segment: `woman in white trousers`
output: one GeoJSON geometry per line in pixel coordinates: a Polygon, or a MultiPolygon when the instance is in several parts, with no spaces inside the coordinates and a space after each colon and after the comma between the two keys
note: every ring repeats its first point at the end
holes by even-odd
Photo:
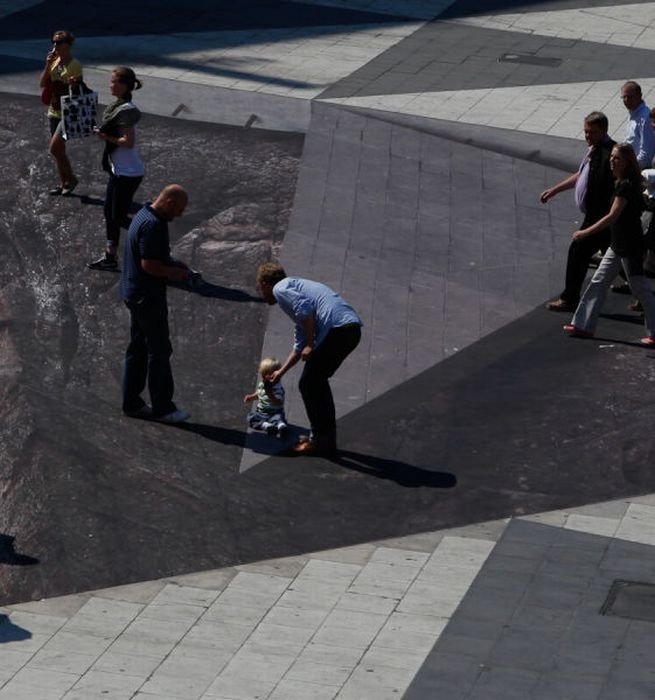
{"type": "Polygon", "coordinates": [[[615,181],[614,198],[609,212],[593,225],[575,232],[572,237],[577,240],[609,227],[611,234],[611,243],[581,298],[570,324],[563,326],[564,330],[574,337],[592,337],[610,284],[622,266],[633,293],[643,306],[647,336],[640,341],[648,345],[655,345],[655,301],[650,284],[643,272],[644,241],[641,218],[644,205],[642,192],[643,186],[640,168],[633,150],[629,144],[618,144],[611,150],[610,165],[615,181]]]}

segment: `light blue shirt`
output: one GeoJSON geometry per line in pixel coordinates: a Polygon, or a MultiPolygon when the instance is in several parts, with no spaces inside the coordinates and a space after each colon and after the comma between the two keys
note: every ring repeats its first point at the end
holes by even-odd
{"type": "Polygon", "coordinates": [[[649,109],[646,104],[642,101],[639,106],[630,112],[630,117],[626,127],[624,141],[632,146],[638,161],[641,168],[649,168],[655,155],[655,135],[652,128],[650,120],[649,109]]]}
{"type": "Polygon", "coordinates": [[[300,278],[287,277],[273,286],[272,292],[281,309],[292,319],[295,325],[294,344],[294,351],[299,352],[306,346],[307,342],[302,327],[302,322],[310,317],[314,317],[315,329],[314,347],[318,347],[332,329],[351,324],[362,325],[362,322],[353,308],[341,297],[335,292],[324,284],[300,278]]]}

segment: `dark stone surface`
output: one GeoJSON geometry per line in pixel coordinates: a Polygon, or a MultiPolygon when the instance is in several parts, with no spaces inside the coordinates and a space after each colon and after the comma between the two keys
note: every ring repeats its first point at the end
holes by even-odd
{"type": "Polygon", "coordinates": [[[136,197],[150,200],[168,181],[179,181],[191,194],[187,213],[170,226],[175,255],[199,269],[211,286],[206,297],[173,289],[169,293],[177,400],[194,413],[198,434],[122,418],[119,408],[121,367],[129,321],[118,295],[116,274],[88,271],[85,263],[104,248],[102,205],[105,177],[100,168],[100,144],[91,140],[69,144],[68,150],[81,182],[72,198],[49,198],[47,191],[54,181],[54,166],[48,154],[44,115],[35,98],[1,96],[0,152],[12,175],[0,192],[0,314],[0,469],[1,489],[0,531],[16,537],[16,549],[41,559],[39,567],[0,567],[0,601],[30,599],[206,566],[223,559],[205,527],[207,511],[220,507],[226,496],[223,481],[238,466],[245,410],[240,401],[253,382],[260,351],[267,308],[254,297],[254,269],[277,249],[287,224],[303,136],[169,120],[145,115],[138,133],[147,175],[136,197]]]}
{"type": "MultiPolygon", "coordinates": [[[[151,196],[174,175],[191,193],[189,212],[172,227],[177,252],[216,285],[242,293],[204,297],[174,289],[170,294],[177,400],[194,413],[190,424],[177,428],[125,419],[119,413],[121,361],[127,334],[127,316],[117,299],[117,275],[87,272],[84,264],[102,245],[101,197],[104,177],[98,168],[97,143],[72,144],[70,150],[82,180],[74,198],[53,200],[44,194],[52,177],[40,109],[29,98],[6,98],[0,149],[14,165],[15,185],[2,191],[0,348],[3,374],[0,404],[2,502],[0,532],[15,537],[15,550],[40,560],[38,565],[0,567],[0,603],[30,599],[328,548],[653,491],[653,399],[640,389],[652,380],[653,353],[633,342],[644,332],[621,315],[602,319],[597,341],[576,341],[561,334],[562,317],[540,309],[488,336],[348,415],[340,424],[341,457],[336,461],[274,456],[243,474],[237,472],[245,434],[242,395],[251,388],[263,338],[267,307],[247,299],[254,293],[253,267],[276,250],[287,222],[302,138],[147,117],[139,133],[149,174],[138,196],[151,196]]],[[[400,282],[376,287],[393,307],[408,287],[400,282]]],[[[467,271],[461,271],[461,303],[450,321],[455,327],[471,296],[466,290],[467,271]]],[[[536,191],[545,174],[528,163],[518,166],[536,191]]],[[[625,551],[609,548],[604,563],[608,574],[623,563],[625,551]]],[[[456,148],[453,172],[466,172],[465,149],[456,148]]],[[[613,295],[607,311],[620,313],[627,299],[613,295]]],[[[363,285],[352,302],[359,309],[372,290],[363,285]]],[[[384,329],[387,346],[396,342],[397,328],[384,329]]],[[[525,183],[517,189],[518,202],[529,197],[525,183]]],[[[367,275],[365,259],[352,272],[367,275]]],[[[334,257],[334,274],[344,274],[334,257]]],[[[348,377],[347,362],[337,379],[348,377]]],[[[397,250],[387,260],[391,272],[397,250]]]]}
{"type": "Polygon", "coordinates": [[[43,37],[45,53],[52,30],[63,26],[80,37],[89,36],[144,34],[174,34],[178,32],[236,31],[271,28],[292,28],[298,30],[325,27],[327,32],[334,26],[376,23],[397,23],[405,17],[297,2],[287,2],[275,0],[241,0],[237,3],[226,0],[191,0],[181,3],[170,0],[141,0],[137,3],[126,0],[114,0],[112,12],[107,12],[103,0],[88,0],[84,4],[74,3],[62,4],[45,0],[37,4],[3,18],[0,30],[0,39],[22,39],[43,37]]]}
{"type": "Polygon", "coordinates": [[[653,623],[601,615],[601,606],[612,582],[602,567],[611,548],[618,548],[638,566],[644,581],[654,581],[653,547],[517,520],[513,520],[508,526],[404,696],[404,700],[421,700],[448,692],[447,696],[469,700],[554,700],[559,697],[592,700],[628,697],[632,700],[651,699],[655,674],[647,660],[651,656],[653,623]],[[510,560],[536,561],[537,567],[527,576],[508,575],[503,563],[510,560]],[[589,569],[583,574],[571,570],[571,561],[586,559],[589,569]]]}

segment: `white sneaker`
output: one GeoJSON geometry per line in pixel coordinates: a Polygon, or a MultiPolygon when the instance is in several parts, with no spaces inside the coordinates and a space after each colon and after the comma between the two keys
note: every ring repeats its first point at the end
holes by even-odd
{"type": "Polygon", "coordinates": [[[153,416],[153,420],[169,424],[175,424],[183,422],[189,419],[192,415],[188,412],[183,410],[178,409],[170,413],[160,416],[153,416]]]}
{"type": "Polygon", "coordinates": [[[288,430],[288,426],[287,424],[283,422],[279,422],[277,428],[277,432],[280,437],[284,435],[285,435],[288,430]]]}
{"type": "Polygon", "coordinates": [[[261,429],[265,431],[266,433],[270,435],[275,434],[276,430],[276,426],[272,423],[267,421],[263,421],[261,425],[261,429]]]}

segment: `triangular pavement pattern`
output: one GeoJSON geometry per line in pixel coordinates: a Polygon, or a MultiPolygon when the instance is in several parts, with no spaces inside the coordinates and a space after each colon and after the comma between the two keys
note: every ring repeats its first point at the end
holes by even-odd
{"type": "MultiPolygon", "coordinates": [[[[20,547],[41,559],[40,567],[16,567],[6,572],[3,591],[6,602],[30,595],[48,596],[297,554],[449,527],[654,492],[655,476],[651,468],[655,447],[650,427],[655,419],[655,400],[640,388],[653,382],[652,353],[634,342],[641,329],[620,319],[603,319],[597,341],[576,341],[559,332],[560,318],[538,309],[354,411],[339,423],[342,451],[335,461],[311,458],[274,457],[241,475],[227,465],[235,430],[193,423],[180,430],[143,427],[138,461],[125,463],[119,475],[96,471],[91,485],[103,492],[90,499],[85,510],[71,498],[80,492],[77,481],[64,484],[48,475],[34,497],[47,496],[47,509],[31,514],[31,527],[22,531],[20,547]],[[207,453],[205,469],[199,469],[199,449],[207,453]],[[96,521],[77,519],[84,511],[96,521]]],[[[612,310],[622,309],[622,296],[612,310]]]]}
{"type": "MultiPolygon", "coordinates": [[[[383,114],[356,113],[325,104],[315,104],[311,128],[307,136],[291,219],[280,258],[289,274],[321,280],[340,292],[356,307],[364,322],[363,343],[332,380],[338,415],[343,415],[524,314],[560,290],[563,260],[570,232],[578,215],[570,198],[562,197],[555,207],[539,204],[537,194],[563,175],[552,167],[556,140],[542,141],[542,157],[535,157],[535,139],[509,139],[502,130],[479,129],[475,146],[461,142],[456,128],[451,139],[443,123],[436,133],[430,120],[386,121],[383,114]]],[[[276,307],[271,309],[262,354],[284,358],[289,353],[293,325],[276,307]]],[[[298,367],[286,375],[288,418],[294,424],[307,425],[297,388],[298,367]]],[[[249,438],[240,464],[243,472],[266,457],[260,438],[249,438]]],[[[561,158],[560,168],[576,167],[561,158]]]]}
{"type": "Polygon", "coordinates": [[[562,4],[539,3],[526,7],[496,3],[495,9],[479,3],[456,4],[437,18],[321,94],[320,98],[339,104],[392,112],[571,138],[581,138],[581,120],[592,109],[602,110],[609,116],[611,132],[621,138],[628,116],[620,100],[620,85],[629,78],[640,81],[648,105],[655,99],[655,79],[650,69],[655,28],[655,3],[604,3],[599,5],[573,2],[562,8],[562,4]]]}
{"type": "Polygon", "coordinates": [[[601,42],[587,41],[582,38],[563,39],[553,36],[472,26],[462,23],[436,20],[424,26],[321,94],[322,98],[346,97],[460,89],[465,90],[554,83],[559,84],[608,80],[625,80],[627,76],[650,76],[651,50],[613,44],[609,41],[601,42]]]}

